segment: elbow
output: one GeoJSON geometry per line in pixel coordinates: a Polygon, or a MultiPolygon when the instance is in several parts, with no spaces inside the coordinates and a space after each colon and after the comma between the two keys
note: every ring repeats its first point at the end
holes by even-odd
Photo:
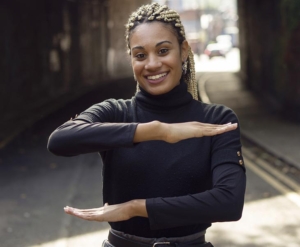
{"type": "Polygon", "coordinates": [[[230,215],[230,219],[229,217],[228,221],[237,221],[241,219],[242,215],[242,210],[234,212],[233,211],[230,215]]]}
{"type": "Polygon", "coordinates": [[[237,221],[241,219],[242,217],[243,210],[244,204],[244,200],[242,200],[242,201],[238,203],[237,209],[235,214],[233,218],[233,221],[237,221]]]}
{"type": "Polygon", "coordinates": [[[227,218],[223,221],[237,221],[241,219],[243,211],[243,208],[244,202],[236,202],[229,205],[228,206],[228,211],[227,209],[224,215],[227,218]]]}
{"type": "Polygon", "coordinates": [[[55,155],[60,156],[70,156],[65,153],[63,142],[64,144],[64,142],[60,137],[59,132],[58,134],[56,129],[50,136],[48,140],[47,147],[48,151],[55,155]]]}
{"type": "Polygon", "coordinates": [[[59,149],[56,147],[58,147],[57,142],[58,144],[57,139],[55,135],[55,132],[53,132],[50,136],[48,140],[47,147],[48,151],[55,155],[60,155],[59,149]]]}

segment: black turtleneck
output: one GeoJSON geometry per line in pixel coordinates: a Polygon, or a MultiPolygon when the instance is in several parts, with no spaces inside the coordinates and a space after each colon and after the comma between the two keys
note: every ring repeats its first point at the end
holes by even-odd
{"type": "Polygon", "coordinates": [[[185,106],[190,103],[193,99],[191,94],[187,92],[187,87],[186,83],[181,82],[180,84],[167,93],[159,95],[152,95],[150,94],[140,87],[140,91],[136,94],[136,100],[139,105],[144,109],[146,110],[159,111],[172,111],[185,106]]]}
{"type": "Polygon", "coordinates": [[[177,237],[189,235],[204,230],[210,226],[212,222],[238,220],[242,212],[246,180],[241,152],[239,129],[212,137],[193,138],[172,144],[161,141],[151,141],[134,144],[133,139],[136,127],[140,123],[144,123],[156,120],[167,123],[176,123],[194,121],[218,124],[233,123],[238,121],[232,110],[222,105],[206,104],[193,100],[191,95],[187,91],[186,83],[181,83],[172,90],[166,94],[155,96],[148,93],[142,89],[131,100],[111,99],[95,105],[83,112],[76,118],[83,123],[68,121],[53,132],[49,139],[48,147],[51,152],[58,155],[69,156],[92,152],[100,152],[104,163],[103,178],[103,201],[112,204],[122,203],[133,199],[146,199],[146,205],[149,218],[135,217],[127,221],[110,223],[112,228],[130,234],[145,237],[177,237]]]}

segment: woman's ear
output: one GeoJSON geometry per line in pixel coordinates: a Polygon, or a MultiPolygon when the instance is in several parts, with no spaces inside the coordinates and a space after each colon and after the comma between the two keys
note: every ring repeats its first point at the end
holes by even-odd
{"type": "Polygon", "coordinates": [[[188,40],[184,40],[181,45],[181,56],[182,62],[185,62],[186,61],[188,57],[189,45],[187,41],[188,40]]]}

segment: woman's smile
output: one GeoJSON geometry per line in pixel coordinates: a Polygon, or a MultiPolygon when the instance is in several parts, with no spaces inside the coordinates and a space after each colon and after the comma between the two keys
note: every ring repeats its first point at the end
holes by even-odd
{"type": "Polygon", "coordinates": [[[149,83],[153,84],[157,84],[164,81],[166,78],[168,74],[169,73],[166,72],[162,73],[154,75],[145,76],[145,77],[149,83]]]}

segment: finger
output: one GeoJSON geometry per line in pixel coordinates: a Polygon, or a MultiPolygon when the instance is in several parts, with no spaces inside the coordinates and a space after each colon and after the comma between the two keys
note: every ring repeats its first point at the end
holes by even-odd
{"type": "Polygon", "coordinates": [[[70,213],[69,214],[76,217],[81,219],[86,220],[92,221],[93,220],[97,220],[95,216],[94,218],[94,215],[91,213],[89,213],[79,212],[75,210],[70,213]]]}
{"type": "Polygon", "coordinates": [[[212,136],[220,134],[233,130],[237,128],[237,124],[235,123],[236,124],[231,124],[220,127],[211,128],[207,128],[203,130],[202,131],[203,136],[212,136]]]}
{"type": "Polygon", "coordinates": [[[228,131],[236,129],[238,126],[238,124],[236,123],[232,124],[230,124],[223,127],[226,127],[227,132],[228,131]]]}
{"type": "Polygon", "coordinates": [[[204,123],[198,122],[194,122],[193,124],[203,128],[213,128],[220,127],[223,125],[214,124],[204,123]]]}
{"type": "Polygon", "coordinates": [[[84,212],[80,210],[68,207],[69,208],[65,207],[64,209],[67,214],[77,217],[81,219],[92,221],[101,221],[101,217],[99,217],[103,214],[103,210],[100,209],[97,211],[84,212]]]}
{"type": "Polygon", "coordinates": [[[75,210],[79,212],[94,212],[102,208],[98,208],[86,209],[82,209],[74,208],[67,206],[65,207],[66,209],[75,210]]]}
{"type": "Polygon", "coordinates": [[[211,129],[221,130],[219,129],[224,130],[229,130],[236,129],[237,127],[237,123],[231,124],[233,123],[227,123],[229,124],[219,125],[214,127],[211,129]]]}
{"type": "Polygon", "coordinates": [[[223,124],[217,124],[219,125],[216,124],[211,127],[217,128],[221,128],[230,126],[234,125],[230,122],[229,123],[223,124]]]}
{"type": "Polygon", "coordinates": [[[210,127],[215,128],[222,127],[233,124],[231,122],[224,124],[213,124],[198,122],[192,122],[195,124],[199,125],[203,127],[210,127]]]}
{"type": "Polygon", "coordinates": [[[218,129],[217,132],[219,134],[234,130],[237,128],[237,124],[235,124],[237,123],[226,126],[223,127],[218,129]]]}

